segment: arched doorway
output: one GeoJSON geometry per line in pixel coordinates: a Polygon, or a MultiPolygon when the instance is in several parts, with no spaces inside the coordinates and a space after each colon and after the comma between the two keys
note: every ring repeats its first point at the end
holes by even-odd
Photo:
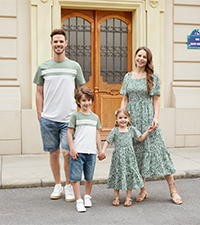
{"type": "Polygon", "coordinates": [[[92,110],[97,114],[98,114],[102,124],[101,135],[103,141],[106,138],[110,131],[113,127],[115,122],[114,113],[120,106],[122,97],[119,93],[124,76],[127,72],[132,70],[132,12],[101,11],[62,9],[61,14],[61,23],[67,34],[68,41],[68,45],[66,48],[66,56],[71,59],[77,61],[81,66],[88,86],[94,91],[95,97],[95,101],[92,110]]]}

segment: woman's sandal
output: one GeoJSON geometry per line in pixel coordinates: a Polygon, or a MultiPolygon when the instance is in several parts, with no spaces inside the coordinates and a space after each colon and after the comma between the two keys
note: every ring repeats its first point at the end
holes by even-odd
{"type": "Polygon", "coordinates": [[[145,201],[143,200],[148,198],[148,193],[145,191],[141,191],[139,195],[137,196],[135,200],[136,202],[140,202],[145,201]]]}
{"type": "Polygon", "coordinates": [[[130,198],[126,198],[126,199],[124,203],[125,208],[126,207],[130,207],[132,204],[132,199],[130,198]]]}
{"type": "Polygon", "coordinates": [[[175,183],[171,183],[173,184],[169,184],[170,193],[172,198],[173,204],[174,202],[177,206],[178,205],[182,204],[182,200],[178,193],[177,187],[176,187],[175,183]],[[173,186],[174,188],[174,189],[172,192],[171,190],[173,186]]]}
{"type": "Polygon", "coordinates": [[[119,206],[120,202],[120,198],[119,197],[115,197],[112,204],[114,206],[119,206]]]}

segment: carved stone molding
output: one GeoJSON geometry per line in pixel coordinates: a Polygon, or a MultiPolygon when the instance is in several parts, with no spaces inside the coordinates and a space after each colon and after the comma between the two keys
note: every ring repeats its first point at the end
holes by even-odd
{"type": "Polygon", "coordinates": [[[45,3],[49,0],[40,0],[44,3],[45,3]]]}
{"type": "Polygon", "coordinates": [[[154,0],[150,0],[150,5],[152,8],[156,8],[158,4],[159,0],[155,1],[154,0]]]}

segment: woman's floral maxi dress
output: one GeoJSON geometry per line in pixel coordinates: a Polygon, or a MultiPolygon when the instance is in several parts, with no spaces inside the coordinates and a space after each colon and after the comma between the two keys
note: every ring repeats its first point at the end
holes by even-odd
{"type": "Polygon", "coordinates": [[[128,126],[128,131],[126,132],[119,132],[119,131],[118,127],[113,128],[109,135],[107,139],[107,140],[111,145],[114,141],[115,143],[115,147],[113,152],[109,175],[107,184],[107,188],[111,188],[117,190],[122,190],[126,191],[128,189],[139,189],[143,187],[144,187],[143,181],[141,175],[140,175],[135,154],[133,147],[133,137],[136,141],[140,135],[141,135],[139,131],[135,128],[131,126],[128,126]]]}
{"type": "MultiPolygon", "coordinates": [[[[152,123],[154,116],[154,109],[152,101],[152,95],[160,95],[160,83],[158,74],[155,71],[153,74],[153,81],[154,85],[149,95],[146,83],[146,78],[131,79],[132,73],[127,73],[124,78],[123,84],[120,93],[121,95],[125,95],[128,97],[129,101],[127,108],[130,112],[131,116],[131,120],[132,125],[138,129],[142,133],[144,133],[148,127],[152,125],[152,123]]],[[[133,145],[135,152],[140,173],[144,177],[148,177],[163,176],[172,174],[176,172],[174,168],[173,163],[170,156],[165,144],[160,125],[158,125],[158,128],[150,133],[149,134],[146,139],[142,142],[133,143],[133,145]]]]}

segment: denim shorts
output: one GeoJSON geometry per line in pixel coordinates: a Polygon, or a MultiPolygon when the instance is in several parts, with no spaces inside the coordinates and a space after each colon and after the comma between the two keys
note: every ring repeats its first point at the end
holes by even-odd
{"type": "Polygon", "coordinates": [[[60,149],[60,142],[63,150],[70,150],[68,143],[67,136],[68,127],[68,123],[64,123],[52,121],[41,117],[39,121],[40,123],[41,134],[43,142],[43,147],[44,151],[48,152],[52,152],[57,150],[60,149]]]}
{"type": "Polygon", "coordinates": [[[82,172],[84,172],[84,176],[85,180],[89,182],[92,181],[95,167],[96,159],[96,154],[92,154],[78,153],[79,155],[79,157],[77,157],[77,160],[74,160],[70,155],[70,175],[69,180],[72,181],[81,181],[82,177],[82,172]]]}

